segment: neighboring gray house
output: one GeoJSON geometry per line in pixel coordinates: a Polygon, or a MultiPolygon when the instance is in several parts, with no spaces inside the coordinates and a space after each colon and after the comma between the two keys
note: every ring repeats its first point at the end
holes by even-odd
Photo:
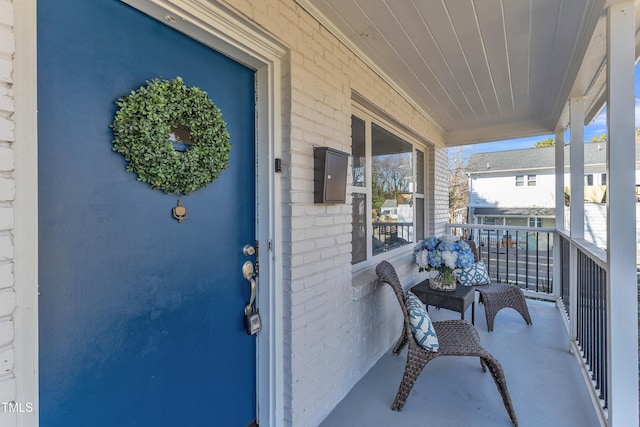
{"type": "MultiPolygon", "coordinates": [[[[468,213],[469,223],[478,224],[530,227],[555,227],[555,185],[554,146],[497,152],[471,154],[467,167],[469,179],[469,192],[468,213]]],[[[606,212],[604,200],[607,181],[606,166],[607,142],[585,143],[584,152],[584,160],[585,238],[600,247],[606,246],[606,212]]],[[[569,145],[565,149],[565,197],[570,198],[569,177],[569,145]]],[[[636,183],[640,183],[639,175],[636,167],[636,183]]],[[[636,151],[636,165],[638,165],[638,155],[636,151]]],[[[568,223],[568,208],[565,217],[568,223]]]]}

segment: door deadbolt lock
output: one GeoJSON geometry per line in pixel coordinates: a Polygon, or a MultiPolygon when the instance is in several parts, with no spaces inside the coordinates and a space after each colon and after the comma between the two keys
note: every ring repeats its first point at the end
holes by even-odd
{"type": "Polygon", "coordinates": [[[255,311],[245,315],[245,327],[248,335],[254,335],[261,330],[261,320],[258,312],[255,311]]]}
{"type": "MultiPolygon", "coordinates": [[[[257,284],[255,278],[253,263],[250,261],[245,261],[242,268],[243,276],[246,280],[250,282],[251,288],[251,294],[249,302],[244,308],[245,320],[245,327],[248,335],[254,335],[261,330],[261,320],[258,311],[255,309],[253,304],[256,298],[257,284]]],[[[252,251],[253,247],[251,247],[252,251]]]]}

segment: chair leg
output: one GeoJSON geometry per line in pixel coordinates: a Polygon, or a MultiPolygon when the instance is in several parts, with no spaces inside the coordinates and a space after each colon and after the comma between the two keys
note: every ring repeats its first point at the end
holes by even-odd
{"type": "Polygon", "coordinates": [[[519,312],[528,325],[532,325],[532,322],[524,296],[521,290],[517,288],[515,288],[502,295],[495,295],[480,291],[480,297],[484,302],[485,314],[488,332],[492,332],[494,327],[494,321],[497,314],[502,308],[512,308],[519,312]]]}
{"type": "Polygon", "coordinates": [[[495,307],[488,295],[482,289],[476,288],[479,293],[479,303],[482,303],[484,306],[486,323],[488,332],[493,332],[494,320],[498,310],[495,307]]]}
{"type": "Polygon", "coordinates": [[[425,355],[421,354],[410,346],[408,351],[406,364],[402,380],[391,408],[393,410],[401,411],[406,402],[407,398],[423,368],[430,359],[424,357],[425,355]]]}
{"type": "Polygon", "coordinates": [[[490,372],[499,391],[506,409],[514,426],[518,426],[517,418],[513,406],[507,386],[506,381],[502,367],[496,358],[490,355],[483,357],[483,358],[490,372]]]}
{"type": "Polygon", "coordinates": [[[401,335],[392,351],[395,354],[399,354],[406,345],[408,343],[407,332],[406,324],[403,323],[403,329],[401,335]]]}
{"type": "Polygon", "coordinates": [[[525,321],[527,325],[532,325],[532,323],[525,297],[521,289],[516,288],[511,291],[512,295],[505,304],[505,307],[509,307],[514,309],[519,312],[525,321]]]}
{"type": "Polygon", "coordinates": [[[485,315],[488,333],[493,331],[494,324],[494,320],[497,314],[497,309],[490,303],[486,303],[486,301],[484,305],[485,311],[485,315]]]}
{"type": "Polygon", "coordinates": [[[512,307],[519,312],[525,321],[528,325],[532,325],[532,322],[530,314],[523,295],[522,301],[517,304],[513,304],[518,306],[517,307],[512,307]]]}
{"type": "Polygon", "coordinates": [[[481,366],[483,372],[486,372],[486,364],[483,358],[481,357],[479,357],[481,366]]]}

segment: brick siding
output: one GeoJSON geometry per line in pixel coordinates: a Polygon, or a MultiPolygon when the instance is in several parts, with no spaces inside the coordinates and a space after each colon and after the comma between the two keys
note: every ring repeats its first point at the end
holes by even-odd
{"type": "Polygon", "coordinates": [[[13,273],[14,251],[13,237],[14,229],[14,216],[13,203],[15,199],[14,160],[13,144],[15,139],[15,130],[12,118],[14,111],[14,97],[12,87],[13,59],[15,51],[15,42],[13,32],[13,3],[9,0],[0,0],[0,425],[8,427],[16,426],[16,414],[5,410],[2,403],[15,401],[16,397],[16,382],[14,374],[15,355],[14,344],[14,314],[16,307],[16,301],[14,287],[15,282],[13,273]]]}

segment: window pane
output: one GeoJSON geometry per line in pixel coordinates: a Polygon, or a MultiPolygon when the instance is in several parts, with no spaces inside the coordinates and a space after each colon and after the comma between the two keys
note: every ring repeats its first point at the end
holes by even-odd
{"type": "Polygon", "coordinates": [[[365,187],[366,183],[366,167],[365,144],[365,122],[357,117],[352,116],[352,157],[353,161],[352,178],[352,186],[365,187]]]}
{"type": "Polygon", "coordinates": [[[372,181],[371,185],[372,193],[373,231],[373,253],[377,254],[403,245],[413,241],[413,192],[412,145],[378,126],[373,123],[372,128],[372,181]]]}
{"type": "Polygon", "coordinates": [[[489,225],[495,225],[497,224],[496,217],[483,217],[482,222],[482,224],[489,225]]]}
{"type": "Polygon", "coordinates": [[[516,175],[515,180],[515,184],[517,187],[524,186],[524,175],[516,175]]]}
{"type": "Polygon", "coordinates": [[[606,185],[606,173],[602,173],[604,174],[601,174],[601,185],[606,185]]]}
{"type": "MultiPolygon", "coordinates": [[[[417,156],[416,161],[416,193],[423,194],[425,193],[424,188],[424,169],[425,165],[424,152],[417,150],[416,153],[417,156]]],[[[418,218],[422,218],[419,215],[418,218]]]]}
{"type": "Polygon", "coordinates": [[[538,218],[530,217],[529,220],[529,227],[542,227],[542,218],[538,218]]]}
{"type": "Polygon", "coordinates": [[[528,181],[527,185],[530,186],[536,186],[536,182],[537,178],[536,175],[528,175],[528,181]]]}
{"type": "Polygon", "coordinates": [[[367,251],[366,244],[367,235],[366,228],[366,195],[361,193],[353,193],[352,210],[352,265],[366,260],[366,255],[367,251]]]}

